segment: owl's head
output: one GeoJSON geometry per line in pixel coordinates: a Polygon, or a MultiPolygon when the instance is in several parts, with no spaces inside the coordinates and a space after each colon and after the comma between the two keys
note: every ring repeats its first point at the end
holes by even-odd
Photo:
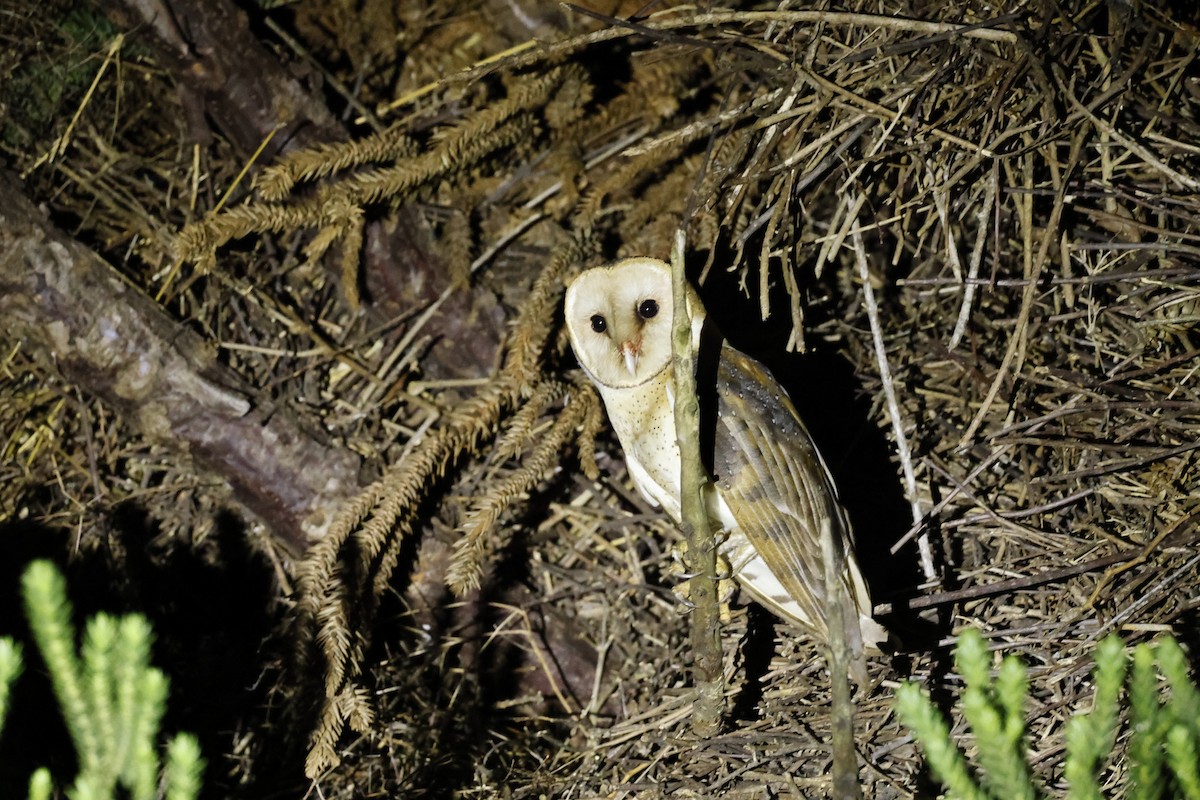
{"type": "MultiPolygon", "coordinates": [[[[597,383],[612,388],[625,388],[643,384],[661,374],[670,365],[673,310],[671,267],[663,261],[650,258],[629,258],[614,264],[585,270],[568,286],[565,303],[565,318],[572,346],[581,365],[597,383]]],[[[692,319],[693,343],[697,342],[705,314],[699,300],[689,286],[688,306],[692,319]]]]}

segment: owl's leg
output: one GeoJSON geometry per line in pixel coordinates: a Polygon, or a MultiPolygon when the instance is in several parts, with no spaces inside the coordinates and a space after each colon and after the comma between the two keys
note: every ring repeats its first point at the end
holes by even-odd
{"type": "MultiPolygon", "coordinates": [[[[690,610],[696,606],[691,599],[691,584],[696,575],[687,571],[685,557],[688,547],[687,540],[681,540],[672,546],[672,563],[668,569],[668,574],[678,582],[671,588],[678,600],[690,610]]],[[[736,587],[731,564],[724,554],[718,551],[716,567],[717,579],[717,591],[720,619],[723,624],[727,624],[731,619],[730,604],[736,587]]]]}

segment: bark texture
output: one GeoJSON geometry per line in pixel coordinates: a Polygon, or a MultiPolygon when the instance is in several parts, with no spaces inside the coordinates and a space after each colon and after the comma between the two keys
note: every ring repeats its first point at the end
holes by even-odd
{"type": "Polygon", "coordinates": [[[226,480],[245,509],[257,516],[289,551],[298,554],[325,531],[338,504],[356,491],[357,458],[344,450],[328,448],[311,439],[285,411],[257,403],[254,391],[216,361],[215,352],[194,333],[178,324],[91,250],[59,231],[23,194],[16,180],[0,171],[0,317],[5,321],[3,335],[34,352],[68,380],[120,410],[127,422],[149,437],[168,443],[192,457],[199,467],[226,480]]]}
{"type": "Polygon", "coordinates": [[[161,63],[169,68],[178,82],[192,137],[201,144],[211,140],[210,124],[215,126],[242,151],[252,154],[273,131],[277,132],[261,157],[266,160],[287,150],[344,137],[344,131],[321,98],[314,96],[252,32],[246,14],[226,0],[127,0],[109,10],[119,26],[149,31],[141,40],[152,47],[161,63]]]}
{"type": "MultiPolygon", "coordinates": [[[[258,158],[261,165],[292,150],[324,142],[344,141],[350,136],[316,87],[319,79],[303,80],[304,68],[284,61],[253,34],[246,15],[227,0],[125,0],[109,13],[123,27],[149,31],[139,40],[153,48],[159,61],[171,70],[177,82],[193,140],[207,144],[214,126],[249,157],[269,137],[273,137],[258,158]]],[[[437,254],[419,212],[407,207],[391,211],[390,218],[368,224],[363,241],[361,283],[371,304],[369,311],[381,322],[430,305],[453,283],[448,267],[437,254]]],[[[433,341],[433,349],[423,365],[428,378],[475,378],[487,375],[493,367],[506,315],[491,291],[463,287],[447,297],[422,331],[433,341]]],[[[340,278],[332,259],[330,272],[340,278]]]]}

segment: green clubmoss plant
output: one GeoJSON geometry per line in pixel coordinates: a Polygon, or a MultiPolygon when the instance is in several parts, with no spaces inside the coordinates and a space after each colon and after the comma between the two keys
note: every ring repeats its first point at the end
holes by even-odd
{"type": "MultiPolygon", "coordinates": [[[[1129,724],[1127,800],[1159,800],[1165,798],[1200,800],[1200,693],[1188,675],[1186,657],[1176,641],[1168,637],[1154,645],[1142,644],[1133,649],[1123,713],[1121,691],[1126,685],[1127,659],[1122,641],[1112,634],[1097,646],[1093,674],[1095,695],[1091,712],[1075,714],[1065,727],[1066,757],[1064,768],[1068,800],[1103,800],[1099,777],[1115,747],[1123,716],[1129,724]]],[[[968,630],[960,636],[955,660],[966,685],[959,706],[977,741],[977,766],[975,773],[950,736],[950,727],[924,690],[907,681],[897,689],[896,710],[902,722],[911,729],[923,748],[931,770],[953,800],[1001,800],[1049,797],[1036,786],[1025,750],[1023,709],[1029,694],[1026,668],[1013,655],[1003,659],[993,679],[987,646],[978,630],[968,630]]]]}
{"type": "MultiPolygon", "coordinates": [[[[149,664],[153,631],[145,618],[137,614],[118,617],[99,613],[87,622],[81,652],[76,651],[76,634],[63,576],[51,562],[35,561],[26,570],[21,581],[25,607],[34,638],[48,670],[52,685],[77,754],[80,771],[67,795],[72,800],[110,800],[121,786],[133,800],[151,800],[157,797],[160,774],[165,773],[165,796],[170,800],[192,800],[198,794],[203,764],[195,737],[177,734],[167,745],[165,768],[161,767],[157,745],[168,689],[167,677],[149,664]]],[[[48,771],[39,768],[30,779],[29,797],[33,800],[49,797],[53,786],[48,771]]],[[[3,642],[0,646],[0,724],[3,720],[5,692],[3,642]]]]}
{"type": "Polygon", "coordinates": [[[1064,770],[1069,785],[1068,800],[1101,800],[1102,794],[1098,776],[1102,758],[1112,752],[1119,725],[1119,695],[1125,680],[1127,663],[1122,642],[1115,636],[1109,636],[1102,641],[1096,650],[1096,663],[1093,672],[1095,691],[1092,712],[1084,714],[1076,714],[1068,722],[1065,731],[1067,754],[1064,770]]]}
{"type": "Polygon", "coordinates": [[[4,724],[7,714],[11,686],[22,670],[22,659],[20,647],[12,638],[0,638],[0,733],[4,732],[4,724]]]}

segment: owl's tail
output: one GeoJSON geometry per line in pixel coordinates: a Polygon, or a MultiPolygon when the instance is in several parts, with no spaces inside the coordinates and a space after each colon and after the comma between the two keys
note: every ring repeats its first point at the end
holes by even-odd
{"type": "Polygon", "coordinates": [[[847,548],[847,578],[844,587],[854,607],[843,612],[844,626],[851,651],[851,676],[858,685],[866,688],[870,685],[867,673],[865,656],[884,654],[883,644],[889,641],[891,637],[887,629],[871,616],[873,605],[856,561],[847,548]]]}
{"type": "Polygon", "coordinates": [[[881,645],[889,640],[890,635],[886,628],[869,616],[864,614],[859,617],[859,625],[861,633],[861,639],[865,651],[870,654],[877,655],[884,652],[881,645]]]}

